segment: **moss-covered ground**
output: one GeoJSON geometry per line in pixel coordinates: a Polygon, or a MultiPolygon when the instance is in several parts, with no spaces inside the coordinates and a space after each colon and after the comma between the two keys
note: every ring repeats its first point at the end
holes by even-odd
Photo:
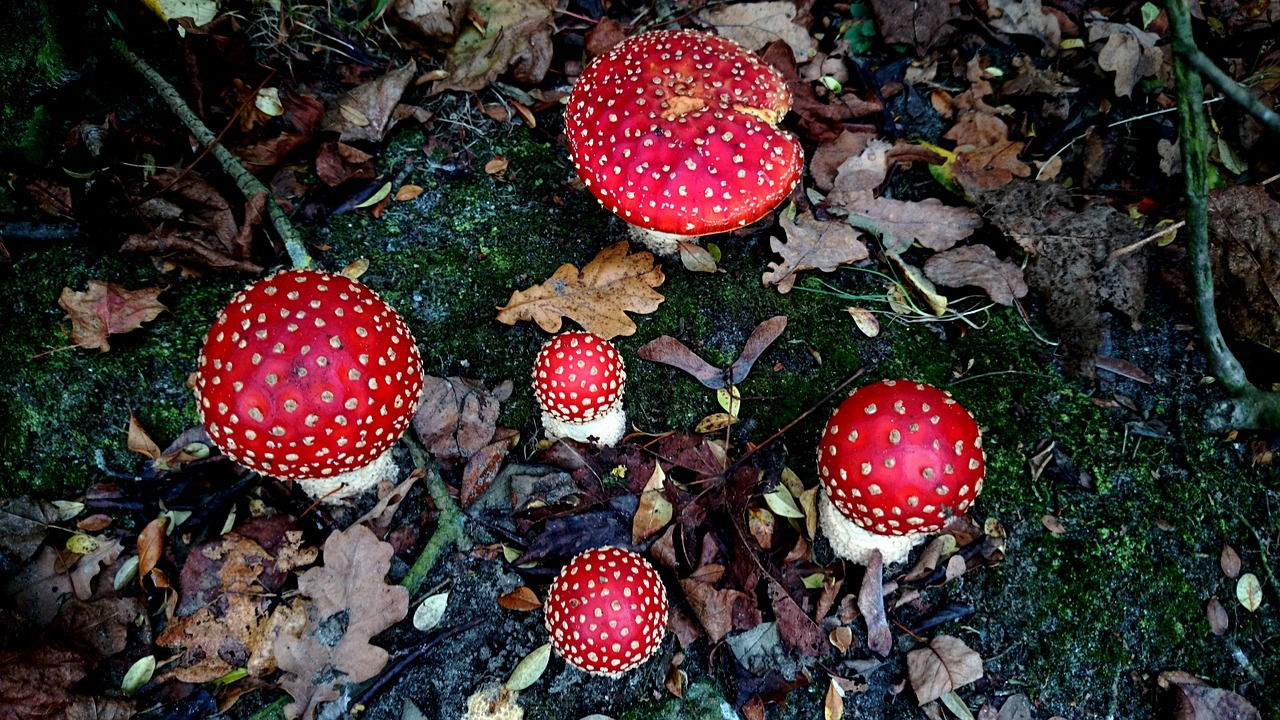
{"type": "MultiPolygon", "coordinates": [[[[759,281],[771,257],[766,232],[717,239],[725,273],[697,274],[667,260],[664,304],[652,315],[636,317],[637,333],[618,342],[628,362],[627,406],[634,425],[652,431],[689,427],[718,408],[714,395],[677,370],[636,360],[634,350],[655,336],[673,334],[717,366],[733,361],[754,325],[776,313],[788,316],[790,325],[741,387],[745,400],[736,442],[760,441],[806,410],[859,368],[870,378],[912,377],[948,388],[984,425],[990,477],[974,515],[999,520],[1009,533],[1006,561],[930,591],[932,601],[969,604],[973,614],[935,630],[959,636],[986,657],[986,679],[960,692],[975,708],[985,698],[1023,691],[1036,701],[1038,716],[1156,718],[1155,675],[1175,668],[1202,675],[1213,685],[1244,689],[1266,718],[1280,716],[1274,540],[1280,533],[1276,471],[1244,464],[1240,445],[1200,432],[1196,420],[1214,388],[1201,385],[1203,365],[1173,310],[1156,301],[1143,331],[1116,330],[1112,352],[1132,360],[1156,378],[1149,387],[1111,377],[1095,383],[1064,377],[1016,311],[997,308],[980,329],[890,322],[876,340],[860,335],[837,298],[797,289],[783,296],[759,281]],[[1222,544],[1231,544],[1263,582],[1265,601],[1255,614],[1236,603],[1233,583],[1217,567],[1222,544]],[[1213,596],[1227,607],[1232,627],[1224,637],[1211,635],[1204,605],[1213,596]],[[1052,443],[1057,461],[1033,475],[1028,459],[1052,443]],[[1059,519],[1066,531],[1055,535],[1040,520],[1047,513],[1059,519]]],[[[162,446],[196,420],[186,382],[207,323],[248,276],[162,277],[143,259],[106,254],[91,237],[86,243],[24,249],[0,276],[0,494],[73,495],[88,485],[139,470],[141,458],[124,447],[130,411],[162,446]],[[57,300],[63,286],[82,291],[90,278],[136,287],[163,285],[169,311],[137,332],[113,337],[111,351],[53,350],[67,344],[57,300]]],[[[509,328],[493,318],[512,292],[542,281],[564,262],[582,265],[625,232],[582,191],[570,188],[564,152],[543,134],[494,129],[474,150],[481,166],[490,152],[510,161],[505,178],[438,173],[421,155],[422,136],[404,134],[382,162],[390,168],[409,158],[423,164],[407,178],[426,190],[415,200],[390,204],[379,219],[363,213],[334,216],[323,227],[303,229],[321,265],[335,270],[360,257],[371,261],[363,280],[399,309],[418,339],[429,374],[517,380],[500,422],[537,437],[531,395],[524,389],[530,363],[547,334],[526,323],[509,328]]],[[[812,477],[812,442],[829,412],[824,407],[776,441],[801,476],[812,477]]],[[[892,681],[846,701],[865,718],[916,718],[914,703],[876,691],[892,681]]],[[[603,709],[648,707],[654,685],[631,682],[615,693],[591,681],[603,709]]],[[[826,682],[817,682],[771,718],[816,718],[826,682]]],[[[858,273],[842,272],[820,278],[854,294],[876,290],[858,273]]],[[[532,717],[556,717],[555,702],[536,686],[527,691],[532,717]]],[[[880,680],[896,681],[903,668],[889,666],[880,680]]],[[[819,278],[808,275],[799,286],[819,290],[819,278]]],[[[715,681],[691,664],[694,680],[715,681]]]]}

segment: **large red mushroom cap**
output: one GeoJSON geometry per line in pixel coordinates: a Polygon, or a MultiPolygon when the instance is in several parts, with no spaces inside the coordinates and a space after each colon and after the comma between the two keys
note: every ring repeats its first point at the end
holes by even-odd
{"type": "Polygon", "coordinates": [[[422,365],[414,339],[400,316],[370,289],[346,276],[291,269],[247,286],[225,307],[206,336],[194,383],[199,414],[214,443],[237,462],[269,475],[298,480],[335,477],[365,467],[388,451],[412,420],[422,385],[422,365]]]}
{"type": "Polygon", "coordinates": [[[636,552],[607,546],[580,553],[566,565],[551,586],[545,606],[545,624],[554,649],[570,664],[586,672],[616,677],[648,660],[656,651],[664,638],[668,621],[668,601],[665,587],[651,564],[636,552]]]}
{"type": "Polygon", "coordinates": [[[795,137],[775,126],[790,108],[791,94],[782,75],[731,40],[702,31],[652,31],[629,38],[589,64],[570,93],[564,120],[571,156],[580,178],[603,206],[633,225],[660,233],[689,237],[727,231],[759,220],[789,195],[798,182],[803,168],[803,152],[795,137]]]}
{"type": "Polygon", "coordinates": [[[985,460],[978,424],[947,392],[926,384],[902,380],[887,380],[856,389],[839,407],[828,422],[818,449],[818,467],[825,497],[839,514],[873,536],[922,536],[939,531],[953,515],[963,514],[982,489],[985,460]]]}

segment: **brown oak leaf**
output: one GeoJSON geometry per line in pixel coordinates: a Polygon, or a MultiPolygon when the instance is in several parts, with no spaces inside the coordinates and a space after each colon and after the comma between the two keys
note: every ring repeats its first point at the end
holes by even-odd
{"type": "Polygon", "coordinates": [[[947,250],[973,233],[983,222],[981,217],[973,208],[945,205],[935,198],[912,202],[880,197],[872,199],[860,199],[842,207],[849,212],[868,218],[880,229],[885,251],[891,254],[900,254],[916,243],[935,251],[947,250]]]}
{"type": "Polygon", "coordinates": [[[796,23],[797,9],[795,4],[786,0],[774,0],[766,2],[734,3],[708,7],[700,13],[699,18],[716,29],[722,35],[729,38],[751,50],[757,51],[775,40],[783,40],[792,49],[796,62],[803,63],[811,58],[817,47],[817,42],[807,30],[796,23]]]}
{"type": "Polygon", "coordinates": [[[967,194],[972,195],[1006,185],[1016,177],[1027,178],[1031,173],[1031,167],[1020,161],[1018,157],[1024,146],[1023,142],[1009,141],[990,146],[975,148],[967,146],[957,147],[957,156],[953,166],[953,176],[967,194]]]}
{"type": "Polygon", "coordinates": [[[58,303],[67,313],[72,322],[70,338],[76,346],[86,349],[98,349],[103,352],[111,350],[107,338],[111,335],[137,330],[145,322],[151,321],[168,309],[156,299],[163,290],[159,288],[148,288],[132,291],[120,285],[96,280],[89,280],[87,292],[78,292],[64,287],[58,303]]]}
{"type": "Polygon", "coordinates": [[[337,685],[362,682],[376,676],[389,660],[387,651],[370,643],[371,638],[408,616],[409,592],[403,587],[389,584],[386,580],[394,550],[391,544],[378,540],[372,531],[360,524],[332,533],[325,542],[323,553],[324,567],[312,567],[299,577],[298,592],[311,600],[310,604],[292,606],[302,612],[275,638],[274,649],[279,668],[287,673],[280,684],[295,700],[285,708],[285,716],[291,720],[313,717],[318,704],[340,697],[337,685]]]}
{"type": "Polygon", "coordinates": [[[782,262],[771,262],[769,271],[762,276],[763,284],[777,287],[778,291],[785,294],[793,288],[796,272],[808,269],[817,269],[827,272],[835,271],[839,265],[859,262],[869,256],[865,243],[861,239],[861,233],[844,223],[818,220],[806,213],[791,220],[785,217],[780,217],[780,223],[787,235],[788,241],[784,243],[776,238],[771,238],[771,246],[774,252],[782,256],[782,262]]]}
{"type": "Polygon", "coordinates": [[[409,84],[417,74],[416,63],[411,60],[408,64],[377,79],[358,86],[331,101],[320,126],[322,130],[338,132],[340,142],[363,141],[380,143],[394,124],[393,113],[409,84]]]}
{"type": "Polygon", "coordinates": [[[445,378],[425,376],[419,407],[414,417],[413,426],[416,434],[427,450],[438,459],[448,461],[470,457],[491,443],[494,438],[500,405],[511,396],[513,386],[510,380],[505,381],[492,390],[487,389],[482,381],[456,377],[445,378]]]}
{"type": "Polygon", "coordinates": [[[1163,53],[1155,45],[1160,36],[1139,29],[1131,25],[1111,22],[1094,22],[1089,27],[1089,42],[1096,42],[1105,37],[1108,41],[1099,52],[1098,63],[1101,68],[1115,73],[1114,89],[1116,96],[1127,97],[1131,95],[1134,85],[1143,78],[1159,73],[1163,62],[1163,53]]]}
{"type": "Polygon", "coordinates": [[[970,245],[941,252],[928,258],[923,267],[926,276],[935,283],[954,288],[974,286],[984,289],[994,302],[1011,307],[1015,299],[1025,296],[1028,290],[1021,268],[1011,261],[999,259],[991,248],[985,245],[970,245]]]}
{"type": "Polygon", "coordinates": [[[629,245],[624,241],[605,248],[579,271],[573,264],[564,264],[543,284],[513,293],[507,305],[499,308],[498,321],[511,325],[520,320],[535,321],[545,332],[554,333],[559,332],[564,316],[574,320],[585,330],[607,339],[634,334],[637,325],[625,314],[629,312],[646,314],[654,311],[665,298],[653,289],[662,284],[665,278],[660,266],[655,265],[653,255],[648,252],[629,253],[629,245]]]}

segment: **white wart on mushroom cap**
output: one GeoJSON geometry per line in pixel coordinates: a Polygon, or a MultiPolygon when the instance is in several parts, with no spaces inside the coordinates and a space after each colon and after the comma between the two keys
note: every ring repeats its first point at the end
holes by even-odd
{"type": "Polygon", "coordinates": [[[550,589],[545,607],[545,625],[555,651],[573,666],[590,673],[616,677],[648,660],[660,646],[668,623],[668,600],[665,586],[651,564],[637,553],[616,547],[602,547],[581,553],[566,564],[550,589]]]}
{"type": "Polygon", "coordinates": [[[941,529],[952,516],[964,513],[982,489],[986,461],[976,420],[946,392],[930,385],[903,380],[887,380],[858,388],[842,403],[829,420],[818,448],[818,467],[823,489],[822,525],[837,555],[865,563],[872,546],[880,549],[887,564],[904,560],[912,546],[941,529]]]}
{"type": "Polygon", "coordinates": [[[804,155],[796,138],[775,126],[790,108],[791,94],[782,75],[735,42],[703,31],[652,31],[630,38],[591,62],[572,89],[564,119],[572,160],[583,182],[603,206],[635,226],[659,233],[689,237],[727,231],[757,221],[788,196],[800,179],[804,155]]]}
{"type": "Polygon", "coordinates": [[[344,276],[314,271],[290,270],[252,284],[237,295],[220,314],[207,335],[198,362],[195,390],[199,414],[214,443],[235,461],[260,472],[282,478],[318,481],[326,493],[333,481],[380,461],[407,427],[417,406],[422,385],[421,361],[415,341],[401,317],[370,289],[344,276]]]}

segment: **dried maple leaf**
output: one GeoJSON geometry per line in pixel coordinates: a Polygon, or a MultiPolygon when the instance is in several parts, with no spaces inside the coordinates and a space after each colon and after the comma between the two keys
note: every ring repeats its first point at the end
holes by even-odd
{"type": "Polygon", "coordinates": [[[343,531],[332,533],[325,542],[323,553],[324,567],[312,567],[299,577],[299,593],[312,600],[305,612],[305,622],[287,628],[275,639],[274,650],[279,668],[287,673],[280,684],[295,700],[284,709],[287,719],[311,718],[319,704],[339,698],[338,685],[362,682],[375,676],[385,665],[389,657],[387,651],[370,643],[373,637],[408,616],[408,589],[387,583],[386,577],[394,551],[390,544],[379,540],[367,527],[355,525],[343,531]]]}
{"type": "Polygon", "coordinates": [[[918,705],[923,706],[964,685],[974,682],[983,677],[983,662],[981,656],[962,641],[951,636],[939,635],[922,648],[909,652],[907,658],[909,678],[917,696],[918,705]]]}
{"type": "Polygon", "coordinates": [[[629,253],[629,245],[624,241],[605,248],[580,270],[571,264],[564,264],[543,284],[513,293],[506,307],[499,307],[498,321],[511,325],[520,320],[534,321],[546,332],[555,333],[560,330],[563,317],[568,317],[588,331],[607,339],[634,334],[636,326],[625,313],[649,313],[654,311],[665,298],[653,289],[662,284],[665,278],[660,266],[655,265],[653,255],[648,252],[629,253]]]}
{"type": "Polygon", "coordinates": [[[803,63],[812,57],[817,47],[817,42],[805,28],[796,24],[797,8],[795,4],[786,0],[775,0],[765,2],[733,3],[711,7],[701,12],[698,18],[717,29],[719,34],[729,38],[753,51],[757,51],[772,42],[782,40],[791,48],[797,63],[803,63]]]}
{"type": "Polygon", "coordinates": [[[510,70],[516,81],[528,85],[537,85],[549,69],[552,56],[552,34],[554,26],[550,3],[539,0],[473,0],[468,14],[482,19],[483,29],[472,23],[466,25],[446,55],[445,68],[448,76],[433,86],[433,93],[449,90],[477,92],[491,85],[500,75],[510,70]]]}
{"type": "Polygon", "coordinates": [[[936,254],[927,259],[923,267],[926,276],[935,283],[949,287],[977,286],[985,290],[994,302],[1011,307],[1016,299],[1024,296],[1029,292],[1020,266],[1010,261],[999,259],[991,248],[985,245],[969,245],[936,254]]]}
{"type": "Polygon", "coordinates": [[[151,321],[168,309],[156,299],[163,290],[159,288],[148,288],[132,291],[120,285],[96,280],[89,280],[87,292],[78,292],[64,287],[58,303],[67,313],[72,322],[70,338],[76,346],[86,349],[96,348],[103,352],[111,350],[107,338],[111,335],[137,330],[145,322],[151,321]]]}
{"type": "Polygon", "coordinates": [[[780,293],[788,293],[794,285],[796,272],[808,269],[817,269],[830,273],[843,264],[856,263],[870,256],[860,233],[844,223],[816,220],[806,212],[792,220],[783,216],[779,221],[789,239],[785,243],[776,238],[771,238],[771,246],[774,252],[782,256],[782,262],[771,262],[769,271],[761,277],[765,285],[776,286],[780,293]]]}

